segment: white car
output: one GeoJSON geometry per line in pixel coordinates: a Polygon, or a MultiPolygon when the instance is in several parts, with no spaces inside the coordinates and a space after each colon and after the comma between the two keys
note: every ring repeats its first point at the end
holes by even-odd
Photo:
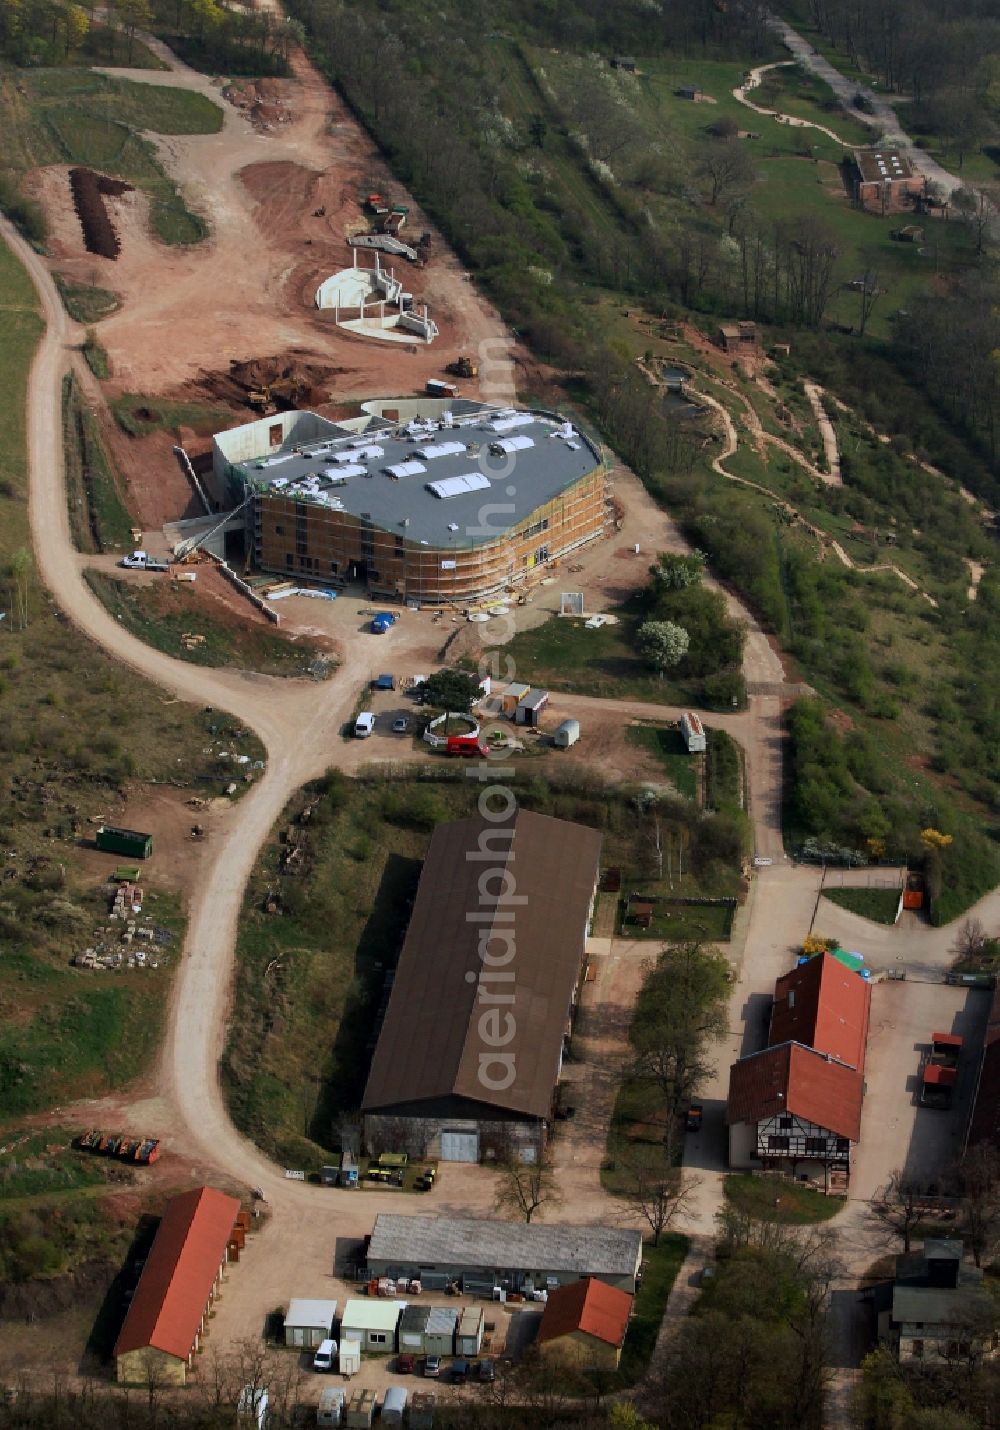
{"type": "Polygon", "coordinates": [[[318,1372],[329,1372],[333,1370],[338,1356],[338,1344],[336,1340],[330,1339],[324,1339],[316,1350],[313,1361],[313,1369],[318,1372]]]}
{"type": "Polygon", "coordinates": [[[357,716],[354,726],[354,734],[356,738],[368,738],[373,732],[375,720],[375,716],[373,712],[364,711],[357,716]]]}

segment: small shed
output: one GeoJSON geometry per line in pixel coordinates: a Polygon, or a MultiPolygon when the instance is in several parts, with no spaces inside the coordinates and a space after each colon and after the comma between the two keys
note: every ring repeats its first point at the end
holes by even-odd
{"type": "Polygon", "coordinates": [[[467,1307],[462,1309],[458,1323],[455,1340],[455,1353],[460,1356],[472,1357],[478,1355],[482,1347],[485,1319],[482,1307],[467,1307]]]}
{"type": "Polygon", "coordinates": [[[549,701],[549,691],[533,688],[518,702],[515,712],[515,723],[532,727],[538,726],[542,711],[549,701]]]}
{"type": "Polygon", "coordinates": [[[694,102],[700,100],[703,96],[703,92],[699,86],[695,84],[689,84],[678,87],[675,92],[677,96],[683,99],[694,102]]]}
{"type": "Polygon", "coordinates": [[[580,736],[580,725],[577,719],[567,719],[560,724],[554,733],[553,740],[556,747],[563,748],[568,748],[576,743],[580,736]]]}
{"type": "Polygon", "coordinates": [[[519,682],[513,682],[507,686],[501,695],[501,713],[509,718],[513,719],[519,703],[523,698],[529,694],[531,687],[519,682]]]}
{"type": "Polygon", "coordinates": [[[345,1339],[342,1330],[339,1348],[338,1365],[339,1373],[346,1378],[359,1373],[361,1365],[361,1342],[356,1334],[345,1339]]]}
{"type": "Polygon", "coordinates": [[[903,225],[900,229],[893,230],[891,236],[898,241],[916,243],[924,243],[924,230],[920,225],[903,225]]]}
{"type": "Polygon", "coordinates": [[[433,1392],[421,1391],[415,1391],[411,1399],[409,1410],[409,1420],[410,1430],[433,1430],[436,1410],[437,1398],[433,1392]]]}
{"type": "Polygon", "coordinates": [[[373,682],[373,689],[380,690],[393,691],[395,688],[395,679],[393,675],[389,673],[384,673],[378,675],[373,682]]]}
{"type": "Polygon", "coordinates": [[[633,1296],[622,1289],[610,1286],[594,1278],[585,1278],[550,1290],[539,1328],[537,1340],[539,1352],[544,1359],[556,1357],[563,1362],[584,1369],[615,1370],[618,1365],[633,1306],[633,1296]]]}
{"type": "Polygon", "coordinates": [[[701,721],[697,714],[693,712],[687,712],[681,716],[680,727],[688,753],[701,753],[706,751],[707,745],[707,737],[701,721]]]}
{"type": "Polygon", "coordinates": [[[327,1387],[321,1391],[317,1408],[316,1422],[318,1426],[329,1427],[338,1427],[342,1424],[347,1391],[341,1387],[327,1387]]]}
{"type": "Polygon", "coordinates": [[[411,1304],[403,1311],[399,1326],[398,1337],[400,1351],[442,1356],[452,1354],[454,1350],[458,1310],[453,1308],[411,1304]]]}
{"type": "Polygon", "coordinates": [[[394,1352],[397,1348],[396,1341],[398,1324],[406,1303],[401,1301],[382,1299],[374,1300],[355,1298],[346,1303],[341,1324],[341,1337],[359,1341],[364,1350],[384,1354],[394,1352]]]}
{"type": "Polygon", "coordinates": [[[285,1319],[285,1346],[307,1349],[314,1349],[331,1336],[337,1310],[337,1301],[325,1299],[292,1298],[285,1319]]]}
{"type": "Polygon", "coordinates": [[[627,55],[617,55],[612,57],[610,62],[611,68],[624,71],[630,73],[635,73],[637,66],[637,62],[635,57],[627,55]]]}

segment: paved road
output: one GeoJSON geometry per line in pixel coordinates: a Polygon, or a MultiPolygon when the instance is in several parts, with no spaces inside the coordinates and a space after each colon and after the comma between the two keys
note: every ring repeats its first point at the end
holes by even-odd
{"type": "Polygon", "coordinates": [[[950,195],[956,189],[964,186],[963,180],[947,170],[917,146],[901,126],[892,104],[878,91],[846,78],[803,37],[779,16],[772,14],[769,18],[770,25],[797,61],[828,84],[843,105],[859,120],[873,129],[873,137],[905,154],[916,169],[930,180],[940,183],[950,195]],[[867,97],[872,109],[867,113],[854,107],[854,98],[859,92],[867,97]]]}

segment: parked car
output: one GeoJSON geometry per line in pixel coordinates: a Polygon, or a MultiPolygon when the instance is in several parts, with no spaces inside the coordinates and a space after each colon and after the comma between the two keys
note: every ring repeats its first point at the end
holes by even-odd
{"type": "Polygon", "coordinates": [[[697,1132],[701,1130],[703,1117],[703,1107],[699,1104],[691,1104],[687,1110],[685,1118],[685,1130],[689,1132],[697,1132]]]}
{"type": "Polygon", "coordinates": [[[397,1373],[404,1374],[413,1374],[415,1371],[415,1358],[413,1354],[403,1353],[398,1356],[396,1365],[397,1373]]]}
{"type": "Polygon", "coordinates": [[[332,1339],[324,1339],[316,1350],[313,1361],[313,1369],[318,1372],[329,1372],[333,1370],[337,1361],[338,1353],[338,1343],[332,1339]]]}
{"type": "Polygon", "coordinates": [[[354,726],[354,734],[356,738],[368,738],[373,732],[375,720],[375,716],[373,712],[362,711],[357,717],[354,726]]]}
{"type": "Polygon", "coordinates": [[[409,731],[409,718],[406,716],[400,716],[393,721],[392,728],[393,733],[404,734],[409,731]]]}
{"type": "Polygon", "coordinates": [[[140,550],[136,550],[119,561],[118,566],[128,569],[140,569],[152,571],[163,572],[168,569],[167,563],[150,558],[147,552],[140,550]]]}
{"type": "Polygon", "coordinates": [[[439,1356],[425,1356],[423,1364],[423,1376],[430,1378],[436,1378],[440,1377],[441,1369],[441,1360],[439,1356]]]}
{"type": "Polygon", "coordinates": [[[491,1359],[483,1359],[478,1362],[477,1375],[480,1383],[491,1383],[495,1381],[495,1362],[491,1359]]]}
{"type": "Polygon", "coordinates": [[[451,1369],[451,1377],[452,1383],[457,1385],[467,1383],[469,1372],[469,1366],[468,1361],[463,1358],[458,1358],[454,1360],[451,1369]]]}

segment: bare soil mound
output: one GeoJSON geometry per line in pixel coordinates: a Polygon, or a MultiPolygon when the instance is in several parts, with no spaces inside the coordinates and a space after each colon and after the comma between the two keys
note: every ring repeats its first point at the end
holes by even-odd
{"type": "Polygon", "coordinates": [[[116,197],[132,191],[132,186],[122,181],[112,179],[85,168],[75,167],[68,172],[74,204],[82,228],[87,251],[106,258],[116,259],[120,251],[120,242],[104,201],[105,196],[116,197]]]}
{"type": "Polygon", "coordinates": [[[228,373],[206,373],[193,385],[199,394],[215,400],[245,404],[250,393],[262,393],[276,405],[318,406],[329,402],[335,378],[349,370],[312,360],[313,355],[294,352],[287,354],[232,361],[228,373]]]}
{"type": "Polygon", "coordinates": [[[261,78],[256,80],[236,80],[224,88],[222,96],[235,107],[246,113],[255,127],[265,132],[294,120],[294,113],[285,101],[288,84],[276,79],[261,78]]]}

